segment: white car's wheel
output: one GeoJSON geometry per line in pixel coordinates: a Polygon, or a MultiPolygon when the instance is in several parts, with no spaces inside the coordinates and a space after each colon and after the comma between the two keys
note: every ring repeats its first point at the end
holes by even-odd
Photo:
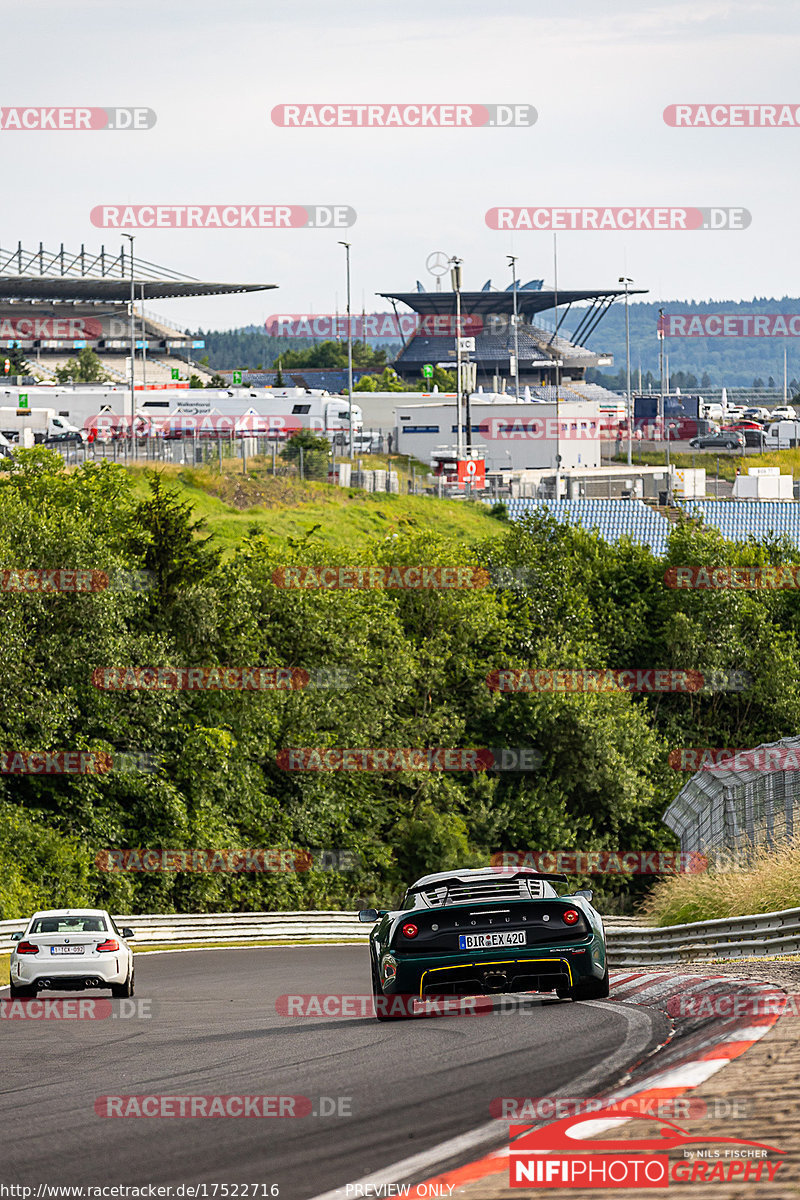
{"type": "Polygon", "coordinates": [[[132,966],[127,979],[124,984],[111,984],[112,997],[116,998],[126,998],[134,996],[134,972],[132,966]]]}
{"type": "Polygon", "coordinates": [[[33,998],[36,994],[36,989],[33,987],[16,985],[13,983],[10,984],[10,999],[22,999],[33,998]]]}

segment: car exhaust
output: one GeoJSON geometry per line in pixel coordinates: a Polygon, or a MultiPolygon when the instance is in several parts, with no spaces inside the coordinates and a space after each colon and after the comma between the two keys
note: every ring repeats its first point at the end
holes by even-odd
{"type": "Polygon", "coordinates": [[[487,992],[494,993],[499,993],[508,989],[508,977],[505,971],[487,971],[484,975],[484,987],[487,992]]]}

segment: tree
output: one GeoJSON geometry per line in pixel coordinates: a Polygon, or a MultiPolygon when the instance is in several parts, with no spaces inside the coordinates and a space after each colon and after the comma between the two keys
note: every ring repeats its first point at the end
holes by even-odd
{"type": "Polygon", "coordinates": [[[380,376],[372,375],[363,375],[354,386],[354,393],[359,391],[366,392],[378,391],[401,392],[411,390],[409,386],[400,378],[392,367],[388,365],[380,376]]]}
{"type": "Polygon", "coordinates": [[[304,473],[306,475],[327,473],[327,464],[331,449],[330,443],[325,436],[319,435],[310,429],[304,428],[296,431],[287,441],[281,457],[289,463],[299,464],[301,459],[301,448],[304,473]]]}
{"type": "Polygon", "coordinates": [[[772,389],[776,388],[776,384],[773,375],[769,375],[767,386],[772,389]]]}
{"type": "Polygon", "coordinates": [[[712,387],[712,382],[710,376],[706,370],[702,375],[700,383],[701,388],[706,389],[712,387]]]}
{"type": "Polygon", "coordinates": [[[107,378],[100,359],[96,353],[89,347],[83,347],[76,358],[71,358],[62,366],[55,369],[57,383],[80,382],[104,382],[107,378]]]}
{"type": "Polygon", "coordinates": [[[214,373],[206,384],[206,388],[224,388],[227,386],[225,378],[218,373],[214,373]]]}
{"type": "Polygon", "coordinates": [[[199,376],[191,373],[189,383],[190,388],[195,389],[204,387],[203,381],[199,376]]]}
{"type": "MultiPolygon", "coordinates": [[[[283,365],[290,368],[344,369],[348,364],[348,351],[346,342],[328,340],[304,350],[296,351],[287,351],[281,355],[283,365]]],[[[353,345],[353,366],[360,370],[383,369],[386,364],[386,352],[382,349],[375,350],[361,342],[355,341],[353,345]]]]}
{"type": "Polygon", "coordinates": [[[6,351],[5,358],[9,363],[8,370],[4,373],[9,376],[18,375],[24,375],[28,374],[30,369],[29,365],[22,355],[19,345],[15,343],[6,351]]]}
{"type": "Polygon", "coordinates": [[[148,471],[149,498],[141,502],[134,511],[134,530],[130,538],[130,548],[142,559],[144,567],[154,574],[161,603],[172,601],[179,589],[186,589],[203,581],[217,568],[221,552],[208,546],[209,539],[197,536],[205,529],[205,521],[193,519],[193,510],[191,504],[179,500],[176,492],[166,488],[159,473],[148,471]]]}
{"type": "Polygon", "coordinates": [[[281,364],[281,360],[280,356],[277,360],[277,370],[275,382],[275,387],[284,387],[284,382],[281,364]]]}
{"type": "Polygon", "coordinates": [[[414,385],[413,391],[432,392],[436,388],[441,392],[455,392],[457,384],[456,373],[434,365],[433,376],[429,379],[422,378],[414,385]]]}

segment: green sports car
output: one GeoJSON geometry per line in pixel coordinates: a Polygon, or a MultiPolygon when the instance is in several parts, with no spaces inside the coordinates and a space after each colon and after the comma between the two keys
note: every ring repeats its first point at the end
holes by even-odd
{"type": "Polygon", "coordinates": [[[603,998],[609,995],[609,979],[604,932],[600,916],[593,907],[591,890],[559,895],[553,884],[568,882],[565,874],[542,874],[530,869],[507,871],[491,868],[427,875],[408,888],[400,911],[366,909],[358,913],[360,921],[376,923],[369,937],[372,983],[377,1019],[386,1020],[415,1015],[413,1000],[430,996],[474,996],[524,992],[555,992],[560,997],[578,1001],[603,998]],[[390,1003],[392,997],[407,1003],[390,1003]]]}

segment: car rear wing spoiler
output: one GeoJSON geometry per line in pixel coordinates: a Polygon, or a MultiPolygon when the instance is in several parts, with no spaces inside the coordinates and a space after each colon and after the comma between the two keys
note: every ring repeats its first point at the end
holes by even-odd
{"type": "MultiPolygon", "coordinates": [[[[563,873],[544,873],[526,869],[510,874],[498,869],[496,874],[510,881],[521,879],[536,879],[551,882],[568,883],[568,876],[563,873]]],[[[463,885],[474,881],[474,875],[471,880],[458,875],[452,875],[438,880],[432,883],[415,884],[407,889],[407,895],[411,895],[429,891],[433,888],[448,888],[452,885],[457,884],[463,885]]]]}

